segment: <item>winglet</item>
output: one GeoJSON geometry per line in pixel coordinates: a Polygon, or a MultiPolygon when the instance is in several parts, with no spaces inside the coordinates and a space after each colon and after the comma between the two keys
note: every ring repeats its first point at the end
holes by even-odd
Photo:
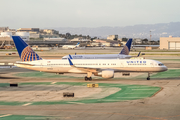
{"type": "Polygon", "coordinates": [[[71,55],[69,53],[69,58],[72,59],[73,59],[71,55]]]}
{"type": "Polygon", "coordinates": [[[71,60],[68,58],[68,59],[70,66],[74,66],[71,60]]]}
{"type": "Polygon", "coordinates": [[[138,58],[140,56],[141,50],[137,56],[138,58]]]}
{"type": "Polygon", "coordinates": [[[129,55],[130,50],[132,41],[132,38],[131,38],[127,41],[126,45],[125,45],[120,53],[120,54],[129,55]]]}
{"type": "Polygon", "coordinates": [[[80,45],[80,43],[79,41],[76,45],[76,46],[80,45]]]}

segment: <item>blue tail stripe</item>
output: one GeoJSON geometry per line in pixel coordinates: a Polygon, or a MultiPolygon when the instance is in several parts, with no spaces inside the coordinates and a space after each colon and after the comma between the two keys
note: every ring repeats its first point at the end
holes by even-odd
{"type": "Polygon", "coordinates": [[[35,56],[33,56],[33,60],[35,60],[35,56]]]}
{"type": "Polygon", "coordinates": [[[32,61],[32,57],[30,57],[30,61],[32,61]]]}

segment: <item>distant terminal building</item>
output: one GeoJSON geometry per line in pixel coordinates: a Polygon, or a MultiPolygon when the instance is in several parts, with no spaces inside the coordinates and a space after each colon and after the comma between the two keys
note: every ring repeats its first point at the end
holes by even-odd
{"type": "Polygon", "coordinates": [[[174,37],[170,36],[168,37],[161,37],[160,40],[160,49],[164,49],[175,50],[180,50],[180,37],[174,37]]]}
{"type": "Polygon", "coordinates": [[[44,38],[44,41],[59,41],[66,42],[68,40],[64,38],[44,38]]]}
{"type": "Polygon", "coordinates": [[[28,32],[16,32],[17,33],[14,35],[19,36],[25,41],[29,41],[29,38],[30,36],[28,32]]]}
{"type": "Polygon", "coordinates": [[[59,31],[57,31],[53,29],[43,29],[42,32],[48,34],[59,34],[59,31]]]}
{"type": "MultiPolygon", "coordinates": [[[[18,31],[21,35],[21,32],[25,32],[27,33],[28,31],[29,35],[29,38],[35,38],[35,39],[40,37],[40,33],[39,35],[40,29],[38,28],[19,28],[18,30],[17,28],[17,33],[18,31]]],[[[23,34],[24,33],[22,33],[22,34],[23,34]]]]}
{"type": "Polygon", "coordinates": [[[0,39],[0,45],[4,44],[8,44],[9,45],[10,44],[14,44],[12,39],[11,36],[12,36],[12,32],[1,32],[0,39]]]}
{"type": "Polygon", "coordinates": [[[13,40],[12,39],[12,35],[16,35],[21,37],[24,41],[28,41],[29,39],[29,33],[25,32],[16,32],[15,34],[12,32],[1,32],[0,37],[0,45],[4,44],[2,43],[9,44],[14,44],[13,40]]]}
{"type": "Polygon", "coordinates": [[[30,32],[28,33],[32,32],[35,33],[39,33],[40,29],[38,28],[21,28],[17,29],[17,32],[30,32]]]}
{"type": "Polygon", "coordinates": [[[124,46],[127,42],[128,41],[121,41],[121,44],[124,46]]]}
{"type": "Polygon", "coordinates": [[[0,33],[7,32],[11,32],[13,36],[15,34],[16,30],[17,29],[9,29],[9,27],[0,27],[0,33]]]}
{"type": "Polygon", "coordinates": [[[0,27],[0,32],[4,32],[9,30],[9,27],[0,27]]]}
{"type": "Polygon", "coordinates": [[[1,32],[0,38],[1,37],[11,37],[12,36],[12,32],[1,32]]]}
{"type": "Polygon", "coordinates": [[[30,32],[29,35],[30,35],[29,38],[32,39],[36,39],[40,38],[40,34],[38,33],[34,33],[30,32]]]}
{"type": "Polygon", "coordinates": [[[47,38],[55,38],[59,37],[59,31],[57,31],[53,29],[47,29],[33,28],[20,28],[16,30],[18,31],[16,32],[28,32],[29,34],[29,38],[32,39],[47,38]]]}
{"type": "Polygon", "coordinates": [[[120,46],[120,43],[118,41],[106,40],[100,39],[96,39],[92,41],[94,42],[91,43],[91,46],[95,46],[93,47],[98,46],[100,47],[101,46],[111,47],[116,46],[120,46]]]}
{"type": "Polygon", "coordinates": [[[110,35],[106,38],[109,40],[118,40],[118,35],[110,35]]]}
{"type": "Polygon", "coordinates": [[[84,39],[80,37],[79,38],[75,38],[70,41],[73,42],[90,42],[92,40],[88,39],[84,39]]]}
{"type": "Polygon", "coordinates": [[[40,38],[59,38],[59,35],[55,34],[40,34],[40,38]]]}
{"type": "Polygon", "coordinates": [[[134,38],[133,41],[133,43],[136,43],[141,44],[142,43],[142,39],[140,38],[134,38]]]}

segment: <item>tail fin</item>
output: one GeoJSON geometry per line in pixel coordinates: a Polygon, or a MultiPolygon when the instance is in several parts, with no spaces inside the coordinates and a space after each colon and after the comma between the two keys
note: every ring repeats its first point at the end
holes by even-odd
{"type": "Polygon", "coordinates": [[[76,46],[80,45],[80,43],[79,41],[76,45],[76,46]]]}
{"type": "Polygon", "coordinates": [[[125,45],[120,53],[120,54],[129,55],[130,50],[132,41],[132,38],[131,38],[127,41],[126,45],[125,45]]]}
{"type": "Polygon", "coordinates": [[[42,58],[38,56],[38,54],[33,51],[31,47],[26,44],[19,36],[12,36],[12,38],[14,42],[16,47],[19,54],[19,58],[20,57],[22,61],[29,61],[42,60],[42,58]]]}

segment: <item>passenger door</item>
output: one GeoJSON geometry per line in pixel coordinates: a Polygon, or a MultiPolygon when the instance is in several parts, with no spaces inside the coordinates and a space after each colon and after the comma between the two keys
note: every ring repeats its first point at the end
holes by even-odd
{"type": "Polygon", "coordinates": [[[154,63],[152,63],[154,62],[150,63],[151,67],[154,67],[154,63]]]}
{"type": "Polygon", "coordinates": [[[124,65],[123,61],[121,62],[120,63],[120,67],[122,67],[123,69],[124,65]]]}

